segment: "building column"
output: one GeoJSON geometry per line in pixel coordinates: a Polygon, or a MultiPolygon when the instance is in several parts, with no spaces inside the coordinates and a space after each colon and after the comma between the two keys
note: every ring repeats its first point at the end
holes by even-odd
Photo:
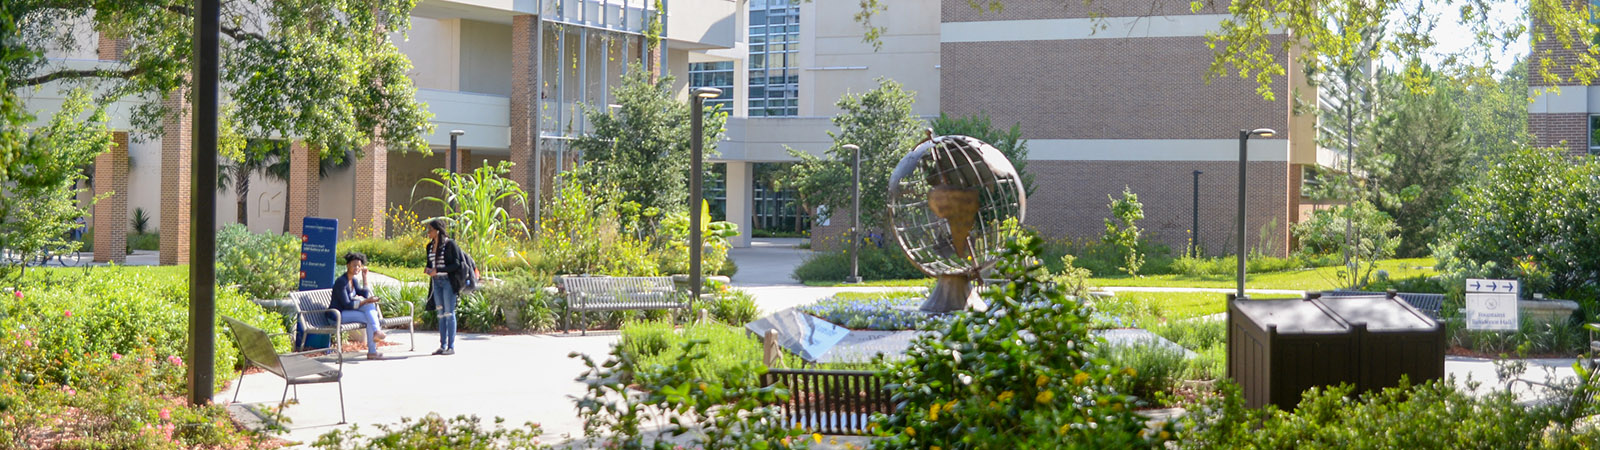
{"type": "Polygon", "coordinates": [[[126,245],[130,224],[128,216],[128,183],[129,145],[128,132],[112,132],[113,147],[96,157],[94,165],[94,197],[101,199],[93,205],[94,247],[94,262],[126,262],[126,245]]]}
{"type": "Polygon", "coordinates": [[[512,77],[510,103],[510,133],[509,158],[513,165],[510,175],[510,179],[522,186],[530,195],[529,208],[511,208],[512,217],[524,220],[530,220],[530,210],[537,209],[538,197],[542,195],[539,175],[536,171],[535,157],[538,153],[538,100],[540,89],[540,17],[535,15],[513,16],[512,77]]]}
{"type": "Polygon", "coordinates": [[[364,155],[354,163],[355,174],[353,223],[348,226],[347,230],[365,230],[373,237],[386,238],[387,168],[388,154],[386,145],[376,141],[366,146],[363,150],[364,155]]]}
{"type": "Polygon", "coordinates": [[[295,235],[302,235],[303,218],[317,214],[320,200],[320,151],[302,141],[293,141],[290,152],[290,173],[288,188],[288,232],[295,235]]]}
{"type": "Polygon", "coordinates": [[[726,203],[725,207],[726,215],[725,220],[736,224],[739,228],[740,234],[731,240],[734,247],[750,247],[752,235],[753,195],[753,174],[754,170],[753,163],[741,161],[730,161],[725,163],[726,167],[726,203]]]}
{"type": "Polygon", "coordinates": [[[168,111],[163,120],[161,175],[160,249],[159,264],[164,265],[176,265],[187,264],[189,257],[191,166],[191,110],[182,90],[168,94],[164,103],[168,111]]]}
{"type": "Polygon", "coordinates": [[[474,161],[474,160],[470,149],[458,148],[456,166],[459,173],[469,173],[476,168],[470,164],[474,161]]]}

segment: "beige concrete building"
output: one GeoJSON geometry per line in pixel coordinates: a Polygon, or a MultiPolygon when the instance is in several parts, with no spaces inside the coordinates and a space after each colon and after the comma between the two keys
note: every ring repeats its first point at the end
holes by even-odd
{"type": "MultiPolygon", "coordinates": [[[[840,96],[874,89],[878,78],[894,79],[916,94],[915,113],[923,116],[989,114],[998,126],[1019,123],[1031,149],[1028,168],[1037,178],[1027,223],[1056,237],[1092,238],[1102,230],[1108,195],[1130,186],[1144,202],[1150,234],[1179,251],[1189,239],[1193,171],[1200,171],[1200,241],[1214,253],[1232,248],[1237,130],[1268,127],[1280,135],[1251,143],[1249,244],[1280,254],[1288,250],[1288,226],[1300,217],[1300,168],[1318,163],[1313,119],[1292,115],[1286,87],[1299,83],[1297,68],[1277,84],[1278,101],[1261,100],[1252,81],[1221,77],[1208,84],[1201,79],[1212,58],[1202,36],[1227,16],[1221,9],[1190,12],[1187,6],[1128,1],[1094,2],[1096,14],[1077,3],[1046,0],[1007,0],[1003,12],[978,12],[965,1],[886,0],[887,11],[872,20],[885,28],[878,50],[864,41],[856,2],[765,0],[674,0],[666,3],[663,46],[657,54],[645,52],[641,32],[654,0],[423,0],[414,11],[409,38],[396,43],[412,60],[419,98],[434,115],[433,155],[393,154],[375,146],[360,160],[320,173],[301,146],[294,146],[291,180],[253,178],[246,218],[257,231],[296,231],[300,216],[336,217],[349,228],[382,229],[385,208],[401,204],[427,217],[439,210],[415,200],[432,192],[413,186],[445,165],[450,130],[465,130],[459,141],[462,171],[504,160],[518,163],[513,177],[529,191],[547,192],[553,175],[580,162],[566,143],[587,131],[582,105],[602,107],[616,102],[611,92],[629,62],[641,62],[676,76],[680,96],[692,86],[722,86],[725,96],[711,101],[733,113],[716,162],[724,165],[724,215],[747,231],[780,213],[779,196],[756,182],[761,164],[792,162],[788,147],[819,155],[832,145],[827,135],[840,96]]],[[[130,144],[102,157],[95,166],[96,192],[116,193],[95,207],[96,242],[117,242],[135,208],[144,210],[165,236],[186,232],[187,164],[187,139],[173,135],[144,138],[119,131],[118,140],[130,144]]],[[[51,54],[61,65],[90,67],[115,63],[118,42],[107,40],[92,54],[51,54]]],[[[59,107],[63,92],[49,87],[22,94],[32,109],[43,114],[59,107]]],[[[232,192],[220,192],[217,223],[232,223],[237,215],[232,192]]],[[[182,263],[183,239],[169,239],[162,261],[182,263]]],[[[113,128],[127,131],[130,100],[114,106],[113,128]]],[[[187,122],[175,117],[168,121],[180,136],[187,122]]],[[[838,233],[842,220],[816,233],[838,233]]],[[[747,246],[750,232],[735,241],[747,246]]]]}

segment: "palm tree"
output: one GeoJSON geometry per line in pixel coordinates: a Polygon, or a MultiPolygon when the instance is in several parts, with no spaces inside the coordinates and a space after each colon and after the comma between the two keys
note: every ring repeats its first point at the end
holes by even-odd
{"type": "MultiPolygon", "coordinates": [[[[276,154],[280,155],[269,164],[262,168],[264,174],[271,176],[275,179],[289,183],[291,164],[288,156],[289,146],[284,142],[276,154]]],[[[325,158],[320,161],[319,168],[319,179],[325,179],[331,171],[348,168],[356,158],[354,151],[346,150],[343,158],[336,162],[325,158]]],[[[287,205],[288,199],[286,195],[282,230],[286,232],[290,229],[289,225],[290,219],[287,205]]]]}
{"type": "Polygon", "coordinates": [[[270,169],[279,162],[286,160],[288,145],[281,141],[253,139],[247,143],[241,160],[230,160],[219,164],[217,185],[219,192],[227,191],[231,185],[237,196],[237,223],[248,226],[248,216],[247,201],[250,188],[250,179],[253,174],[260,173],[281,180],[287,181],[287,163],[281,174],[270,169]]]}

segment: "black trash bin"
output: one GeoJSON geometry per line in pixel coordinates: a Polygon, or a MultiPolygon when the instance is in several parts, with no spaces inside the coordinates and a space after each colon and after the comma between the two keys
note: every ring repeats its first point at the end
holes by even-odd
{"type": "Polygon", "coordinates": [[[1291,410],[1299,401],[1303,392],[1312,387],[1351,384],[1357,393],[1398,385],[1402,376],[1408,377],[1413,384],[1443,378],[1445,342],[1442,326],[1404,301],[1391,295],[1354,296],[1326,299],[1313,294],[1301,299],[1250,300],[1229,298],[1228,375],[1241,386],[1248,407],[1259,407],[1269,404],[1291,410]]]}

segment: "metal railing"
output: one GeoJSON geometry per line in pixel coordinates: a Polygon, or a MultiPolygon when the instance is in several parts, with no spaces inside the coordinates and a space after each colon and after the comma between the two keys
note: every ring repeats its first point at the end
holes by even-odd
{"type": "Polygon", "coordinates": [[[787,422],[814,433],[846,435],[866,435],[873,413],[891,413],[894,407],[884,379],[871,371],[855,371],[791,369],[771,369],[761,377],[764,386],[778,384],[789,390],[790,398],[779,405],[787,422]]]}

